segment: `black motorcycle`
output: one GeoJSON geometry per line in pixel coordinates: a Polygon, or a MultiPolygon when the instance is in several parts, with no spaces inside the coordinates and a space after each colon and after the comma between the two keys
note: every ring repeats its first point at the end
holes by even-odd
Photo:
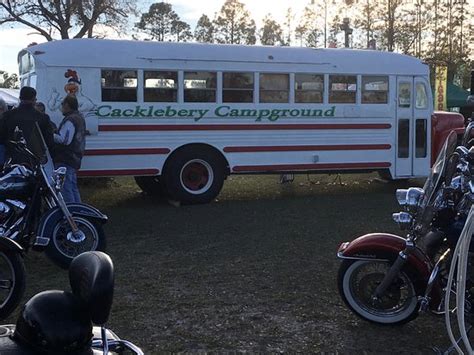
{"type": "Polygon", "coordinates": [[[25,268],[23,262],[23,249],[19,244],[12,240],[7,238],[0,238],[0,319],[3,319],[10,315],[13,310],[17,307],[23,295],[25,288],[25,268]]]}
{"type": "Polygon", "coordinates": [[[16,140],[7,142],[12,156],[5,165],[0,180],[0,237],[8,238],[14,240],[26,250],[32,247],[36,250],[45,250],[46,254],[60,267],[67,268],[74,257],[84,252],[97,250],[105,252],[106,240],[102,225],[107,221],[107,217],[94,207],[81,203],[70,203],[66,204],[60,192],[65,180],[66,168],[60,168],[55,170],[48,150],[38,126],[26,137],[22,137],[22,133],[18,131],[16,140]]]}
{"type": "Polygon", "coordinates": [[[107,254],[100,252],[86,252],[75,258],[70,266],[69,273],[71,292],[55,290],[44,291],[32,297],[24,306],[17,320],[16,325],[6,325],[0,326],[0,355],[64,354],[87,355],[98,354],[130,354],[143,355],[142,350],[130,342],[121,339],[111,331],[105,328],[105,324],[109,317],[113,299],[114,283],[114,272],[112,260],[107,254]]]}

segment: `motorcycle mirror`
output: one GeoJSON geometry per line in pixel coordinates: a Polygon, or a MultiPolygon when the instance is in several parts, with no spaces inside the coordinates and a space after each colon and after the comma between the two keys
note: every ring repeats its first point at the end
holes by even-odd
{"type": "Polygon", "coordinates": [[[457,165],[460,159],[460,154],[456,151],[450,156],[446,169],[444,183],[445,181],[445,186],[450,186],[453,178],[456,171],[457,165]]]}

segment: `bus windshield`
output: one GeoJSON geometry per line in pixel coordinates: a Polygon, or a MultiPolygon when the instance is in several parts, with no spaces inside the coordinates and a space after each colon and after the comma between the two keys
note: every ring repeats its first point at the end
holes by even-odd
{"type": "Polygon", "coordinates": [[[22,75],[29,73],[34,71],[35,67],[35,64],[33,56],[29,53],[27,52],[23,52],[19,57],[19,74],[22,75]]]}

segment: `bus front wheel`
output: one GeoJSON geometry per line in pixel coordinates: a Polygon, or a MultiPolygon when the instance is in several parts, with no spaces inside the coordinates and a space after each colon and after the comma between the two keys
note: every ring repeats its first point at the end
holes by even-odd
{"type": "Polygon", "coordinates": [[[211,202],[219,193],[223,185],[225,177],[225,163],[220,155],[212,149],[205,147],[197,147],[195,146],[182,149],[174,153],[166,164],[163,174],[163,181],[167,194],[170,198],[186,204],[199,204],[211,202]]]}

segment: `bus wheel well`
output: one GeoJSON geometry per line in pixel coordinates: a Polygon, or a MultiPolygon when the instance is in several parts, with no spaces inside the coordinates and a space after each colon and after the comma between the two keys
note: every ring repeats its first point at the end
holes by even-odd
{"type": "Polygon", "coordinates": [[[163,171],[166,171],[167,166],[170,161],[172,161],[173,157],[180,152],[187,150],[196,151],[208,151],[212,152],[218,156],[224,169],[225,176],[228,176],[230,173],[230,169],[229,164],[226,158],[220,150],[213,146],[208,144],[202,143],[190,143],[192,144],[187,144],[179,147],[174,150],[167,158],[163,167],[163,171]]]}

